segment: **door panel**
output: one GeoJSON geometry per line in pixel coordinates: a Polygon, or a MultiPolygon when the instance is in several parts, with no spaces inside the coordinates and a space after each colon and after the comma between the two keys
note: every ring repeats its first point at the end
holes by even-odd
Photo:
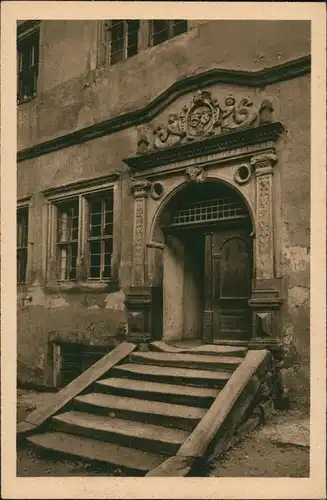
{"type": "MultiPolygon", "coordinates": [[[[250,336],[251,316],[248,301],[251,295],[252,261],[252,242],[247,233],[241,230],[233,229],[206,235],[206,261],[206,269],[211,272],[210,280],[205,280],[206,295],[211,296],[207,303],[207,317],[211,305],[212,316],[211,335],[211,341],[220,340],[247,340],[250,336]]],[[[209,341],[209,332],[207,331],[207,341],[209,341]]]]}

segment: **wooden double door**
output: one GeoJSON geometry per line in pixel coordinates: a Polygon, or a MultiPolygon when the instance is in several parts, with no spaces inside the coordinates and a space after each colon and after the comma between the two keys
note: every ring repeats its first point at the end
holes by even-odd
{"type": "Polygon", "coordinates": [[[251,335],[251,312],[247,302],[251,296],[253,260],[252,249],[252,240],[249,235],[250,230],[234,227],[204,234],[204,307],[203,342],[214,342],[234,340],[248,340],[251,335]]]}

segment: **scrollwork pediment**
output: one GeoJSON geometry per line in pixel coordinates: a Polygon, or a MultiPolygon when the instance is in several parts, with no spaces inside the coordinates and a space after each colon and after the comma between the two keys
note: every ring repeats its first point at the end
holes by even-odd
{"type": "Polygon", "coordinates": [[[170,112],[166,124],[159,123],[154,125],[152,129],[141,127],[139,130],[137,149],[137,154],[145,154],[152,151],[204,139],[212,136],[229,133],[237,130],[255,127],[272,122],[272,114],[273,110],[272,103],[267,99],[262,101],[259,107],[255,107],[253,101],[246,97],[243,97],[237,101],[235,97],[231,94],[227,95],[222,103],[212,96],[211,92],[204,90],[199,90],[193,97],[188,105],[184,105],[180,112],[170,112]]]}

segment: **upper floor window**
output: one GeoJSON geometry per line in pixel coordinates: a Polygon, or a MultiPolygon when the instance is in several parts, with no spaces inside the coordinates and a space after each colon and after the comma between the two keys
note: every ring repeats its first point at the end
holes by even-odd
{"type": "Polygon", "coordinates": [[[159,44],[171,38],[187,31],[187,20],[152,20],[152,28],[151,32],[152,38],[152,45],[154,46],[159,44]]]}
{"type": "Polygon", "coordinates": [[[18,27],[17,54],[17,97],[18,103],[24,102],[35,96],[37,91],[37,83],[39,68],[39,23],[37,22],[28,21],[18,27]]]}
{"type": "Polygon", "coordinates": [[[28,207],[25,207],[17,209],[17,283],[24,283],[26,280],[27,260],[28,254],[28,207]]]}
{"type": "Polygon", "coordinates": [[[139,30],[140,24],[140,20],[109,20],[104,23],[108,33],[108,41],[109,45],[108,56],[108,61],[109,65],[113,65],[138,53],[139,30]]]}

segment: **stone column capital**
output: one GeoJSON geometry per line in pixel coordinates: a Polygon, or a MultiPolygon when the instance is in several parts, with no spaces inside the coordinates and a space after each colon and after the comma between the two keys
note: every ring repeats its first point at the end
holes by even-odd
{"type": "Polygon", "coordinates": [[[250,162],[253,167],[254,167],[256,175],[261,175],[267,173],[271,173],[275,164],[276,164],[278,159],[276,154],[272,152],[266,152],[268,153],[264,153],[256,155],[252,157],[250,162]]]}
{"type": "Polygon", "coordinates": [[[134,198],[145,198],[148,196],[148,192],[151,186],[150,182],[146,180],[135,180],[131,182],[131,189],[133,193],[134,198]]]}

